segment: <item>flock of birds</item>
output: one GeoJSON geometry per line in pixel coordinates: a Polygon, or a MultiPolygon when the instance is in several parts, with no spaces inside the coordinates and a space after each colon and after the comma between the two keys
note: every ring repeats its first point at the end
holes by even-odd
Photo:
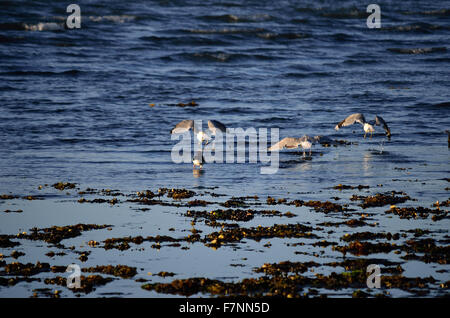
{"type": "MultiPolygon", "coordinates": [[[[171,134],[178,134],[187,132],[193,130],[197,140],[202,145],[208,145],[212,140],[212,136],[215,136],[218,130],[219,131],[226,134],[226,126],[220,122],[215,120],[209,120],[208,123],[209,134],[196,127],[194,120],[183,120],[176,125],[171,131],[171,134]]],[[[391,132],[387,124],[381,116],[376,116],[373,122],[367,122],[363,114],[359,113],[353,113],[335,126],[336,131],[343,127],[349,126],[357,123],[361,125],[364,131],[364,139],[369,133],[371,139],[375,130],[374,126],[382,126],[389,140],[391,136],[391,132]]],[[[303,149],[303,158],[306,154],[306,150],[309,150],[309,156],[311,156],[311,149],[313,145],[323,140],[324,136],[316,136],[312,137],[305,135],[299,138],[295,137],[287,137],[281,140],[274,145],[267,149],[270,151],[279,151],[285,149],[290,149],[299,148],[303,149]]],[[[193,165],[194,171],[197,167],[202,170],[204,160],[202,152],[200,151],[193,156],[193,165]]]]}

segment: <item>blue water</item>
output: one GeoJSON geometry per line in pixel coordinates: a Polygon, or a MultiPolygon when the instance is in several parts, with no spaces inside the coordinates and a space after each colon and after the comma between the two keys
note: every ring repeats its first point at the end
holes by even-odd
{"type": "MultiPolygon", "coordinates": [[[[356,1],[244,1],[133,1],[110,1],[79,1],[82,20],[80,29],[65,29],[66,4],[43,1],[1,1],[0,10],[0,194],[43,194],[37,186],[62,181],[76,182],[80,187],[111,188],[127,192],[160,187],[202,189],[215,187],[216,192],[231,195],[255,195],[328,200],[334,193],[329,188],[336,184],[370,185],[373,192],[380,183],[384,190],[404,191],[419,200],[416,204],[428,207],[437,200],[448,199],[449,156],[446,129],[450,129],[450,47],[450,1],[378,1],[381,11],[381,29],[369,29],[366,24],[366,4],[356,1]],[[312,160],[302,160],[299,154],[280,153],[280,170],[274,175],[260,175],[261,164],[206,164],[202,175],[193,175],[191,163],[172,163],[170,130],[182,119],[216,119],[231,127],[280,128],[280,136],[322,135],[354,142],[351,146],[313,148],[312,160]],[[386,140],[379,126],[373,139],[362,139],[363,131],[359,125],[335,131],[334,126],[348,115],[359,111],[371,120],[379,114],[387,121],[392,133],[391,141],[386,140]],[[199,105],[195,107],[177,107],[178,102],[187,103],[193,100],[199,105]],[[415,55],[413,49],[427,49],[415,55]]],[[[56,221],[52,213],[41,207],[33,209],[36,214],[0,215],[0,233],[10,234],[36,226],[65,225],[80,221],[89,224],[90,218],[72,206],[67,218],[56,221]]],[[[127,227],[129,215],[125,210],[115,222],[124,229],[123,235],[136,235],[135,227],[127,227]]],[[[448,232],[448,220],[424,225],[448,232]]],[[[386,231],[397,231],[403,222],[386,220],[386,231]]],[[[166,267],[179,257],[175,253],[160,263],[166,267]]],[[[177,214],[176,221],[189,228],[189,220],[177,214]]],[[[197,253],[208,259],[210,250],[203,246],[197,253]]],[[[235,277],[248,277],[252,270],[246,269],[235,277]]],[[[160,224],[166,224],[168,213],[161,213],[160,224]]],[[[105,212],[97,222],[106,223],[109,213],[105,212]]],[[[129,294],[142,293],[136,283],[129,294]]],[[[140,215],[139,223],[156,222],[140,215]]],[[[259,266],[267,259],[256,259],[252,265],[259,266]]],[[[198,272],[185,269],[186,278],[198,272]]],[[[287,254],[272,261],[291,259],[287,254]]],[[[30,296],[20,288],[16,295],[30,296]]],[[[10,203],[0,202],[1,210],[10,203]]]]}

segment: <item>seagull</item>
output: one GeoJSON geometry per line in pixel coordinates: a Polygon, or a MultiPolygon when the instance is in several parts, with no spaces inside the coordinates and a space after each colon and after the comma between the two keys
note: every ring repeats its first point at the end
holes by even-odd
{"type": "Polygon", "coordinates": [[[194,155],[193,162],[193,167],[194,171],[197,165],[201,170],[203,167],[203,162],[205,161],[201,150],[200,150],[194,155]]]}
{"type": "MultiPolygon", "coordinates": [[[[192,129],[196,135],[197,140],[201,145],[205,140],[207,145],[211,139],[209,135],[201,130],[198,130],[195,124],[194,125],[194,120],[183,120],[176,125],[171,131],[171,134],[180,133],[184,133],[192,129]]],[[[216,131],[226,132],[226,126],[220,122],[215,120],[208,120],[208,127],[212,135],[216,135],[216,131]]]]}
{"type": "Polygon", "coordinates": [[[311,150],[313,143],[318,142],[320,139],[319,135],[312,138],[306,135],[304,135],[304,136],[300,138],[292,137],[287,137],[283,139],[268,149],[270,151],[278,151],[284,149],[291,149],[301,147],[303,150],[303,158],[305,158],[305,150],[309,149],[309,154],[311,157],[311,150]]]}
{"type": "Polygon", "coordinates": [[[390,138],[391,135],[390,130],[387,125],[383,118],[380,116],[375,115],[375,121],[371,123],[367,122],[365,119],[364,115],[360,113],[354,113],[336,125],[335,128],[336,131],[343,127],[351,125],[355,123],[360,123],[363,127],[364,133],[365,131],[364,138],[366,138],[367,133],[371,133],[370,137],[371,139],[374,131],[375,131],[374,126],[375,125],[379,126],[383,126],[384,129],[388,138],[390,138]]]}

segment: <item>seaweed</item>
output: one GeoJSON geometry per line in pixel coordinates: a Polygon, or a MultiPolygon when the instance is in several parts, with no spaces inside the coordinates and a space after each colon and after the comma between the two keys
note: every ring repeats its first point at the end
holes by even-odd
{"type": "Polygon", "coordinates": [[[185,189],[171,189],[167,191],[167,196],[172,198],[176,200],[184,199],[193,197],[196,193],[193,191],[185,189]]]}
{"type": "Polygon", "coordinates": [[[46,272],[50,271],[50,265],[47,263],[42,263],[38,262],[35,264],[30,263],[24,264],[23,264],[19,262],[13,262],[4,266],[4,271],[0,272],[1,275],[5,275],[26,276],[32,276],[38,274],[42,272],[46,272]]]}
{"type": "Polygon", "coordinates": [[[388,232],[389,233],[383,233],[363,232],[359,232],[350,234],[347,233],[340,239],[347,242],[351,241],[360,240],[358,241],[365,240],[373,240],[378,239],[397,240],[401,237],[398,233],[392,234],[388,232]]]}
{"type": "Polygon", "coordinates": [[[315,211],[320,212],[327,213],[325,214],[332,212],[340,212],[349,211],[349,210],[346,206],[335,203],[328,201],[323,202],[319,201],[312,201],[314,200],[307,201],[299,200],[295,200],[288,203],[286,204],[290,205],[294,205],[297,207],[305,206],[314,208],[315,211]]]}
{"type": "Polygon", "coordinates": [[[370,187],[366,185],[361,185],[355,186],[339,184],[338,185],[333,187],[333,189],[341,190],[354,189],[362,190],[363,189],[369,189],[370,187]]]}
{"type": "Polygon", "coordinates": [[[0,235],[0,246],[1,248],[5,248],[14,247],[20,245],[20,243],[18,242],[14,242],[9,239],[12,238],[8,235],[0,235]]]}
{"type": "MultiPolygon", "coordinates": [[[[87,294],[91,292],[96,289],[96,287],[105,285],[114,280],[110,277],[105,278],[99,275],[92,275],[86,276],[80,275],[80,288],[69,288],[74,292],[83,292],[87,294]]],[[[67,278],[58,276],[54,278],[46,278],[44,281],[45,284],[64,286],[67,286],[67,278]]]]}
{"type": "Polygon", "coordinates": [[[363,208],[374,207],[379,207],[387,205],[392,205],[405,202],[412,199],[409,196],[403,193],[404,196],[396,196],[397,192],[392,191],[391,194],[386,194],[378,193],[372,196],[362,196],[354,195],[349,199],[352,201],[364,201],[359,205],[363,208]]]}
{"type": "Polygon", "coordinates": [[[0,194],[0,199],[3,200],[10,200],[18,198],[18,196],[10,195],[6,194],[2,194],[1,196],[0,194]]]}
{"type": "Polygon", "coordinates": [[[245,202],[243,198],[236,198],[234,197],[228,200],[223,203],[220,203],[221,206],[228,208],[246,208],[250,206],[245,202]]]}
{"type": "Polygon", "coordinates": [[[260,267],[253,270],[257,273],[262,273],[273,276],[280,275],[285,275],[288,273],[303,273],[309,270],[310,267],[316,267],[321,265],[313,261],[309,262],[299,262],[283,261],[281,262],[272,264],[268,263],[264,264],[260,267]]]}
{"type": "Polygon", "coordinates": [[[120,238],[110,238],[105,240],[102,247],[106,250],[111,249],[126,250],[130,248],[129,243],[133,243],[139,245],[146,241],[159,243],[164,242],[177,242],[182,241],[182,239],[178,239],[167,236],[162,236],[158,235],[154,237],[153,236],[149,236],[145,238],[141,236],[131,237],[132,236],[120,238]]]}
{"type": "MultiPolygon", "coordinates": [[[[344,288],[353,288],[360,289],[367,288],[366,282],[367,276],[365,270],[354,270],[350,272],[337,273],[333,272],[329,275],[316,274],[314,278],[306,277],[298,274],[290,275],[281,275],[276,269],[273,276],[265,276],[257,278],[246,278],[239,282],[227,282],[199,277],[183,279],[177,279],[169,283],[148,283],[141,286],[144,289],[166,294],[180,295],[188,297],[199,293],[220,296],[272,297],[296,298],[309,295],[306,293],[301,294],[304,288],[311,287],[338,290],[344,288]]],[[[389,288],[398,288],[412,292],[419,292],[414,288],[420,288],[422,293],[428,293],[429,284],[433,284],[437,281],[432,277],[424,278],[417,277],[413,278],[405,277],[401,275],[395,275],[391,276],[381,276],[381,281],[389,288]]],[[[311,295],[317,295],[317,290],[310,288],[311,295]]],[[[299,270],[304,270],[300,265],[299,270]]]]}
{"type": "Polygon", "coordinates": [[[82,272],[96,273],[100,273],[105,274],[116,276],[123,278],[130,278],[134,277],[137,273],[136,269],[135,267],[131,267],[124,265],[118,265],[114,266],[110,265],[100,265],[95,267],[84,268],[83,267],[82,272]]]}
{"type": "Polygon", "coordinates": [[[393,250],[400,249],[400,247],[393,243],[378,243],[362,242],[355,240],[357,241],[353,241],[346,246],[334,246],[333,249],[338,251],[344,254],[344,255],[348,252],[352,254],[357,256],[362,255],[367,255],[375,253],[388,253],[393,250]]]}
{"type": "Polygon", "coordinates": [[[254,218],[254,214],[252,210],[232,209],[223,210],[219,209],[213,210],[209,212],[207,211],[195,211],[189,210],[184,214],[188,217],[202,218],[210,220],[223,220],[244,221],[248,221],[254,218]]]}
{"type": "Polygon", "coordinates": [[[206,236],[204,240],[205,245],[212,247],[219,247],[223,244],[233,242],[238,242],[245,238],[260,241],[261,239],[274,238],[318,238],[318,236],[310,232],[313,228],[309,226],[298,224],[284,224],[280,225],[276,224],[272,226],[266,227],[261,226],[249,228],[235,228],[223,230],[219,232],[214,232],[206,236]]]}
{"type": "Polygon", "coordinates": [[[77,186],[76,185],[75,183],[63,182],[59,182],[52,185],[52,187],[61,191],[68,189],[73,189],[77,186]]]}
{"type": "Polygon", "coordinates": [[[435,240],[431,238],[416,240],[413,239],[406,241],[406,245],[402,249],[409,254],[402,256],[403,259],[408,260],[419,260],[423,262],[428,263],[432,262],[442,264],[450,264],[450,246],[440,246],[436,245],[435,240]],[[414,253],[420,253],[424,255],[417,255],[414,253]]]}
{"type": "Polygon", "coordinates": [[[366,222],[362,219],[351,219],[346,221],[340,222],[325,222],[317,224],[319,226],[328,226],[326,227],[332,226],[337,227],[341,225],[346,225],[350,227],[354,227],[371,226],[375,226],[372,224],[370,224],[366,222]]]}
{"type": "Polygon", "coordinates": [[[437,221],[444,218],[448,218],[448,214],[447,211],[438,209],[433,209],[422,207],[407,207],[401,208],[393,206],[388,210],[384,212],[387,214],[393,214],[397,215],[402,219],[409,219],[413,218],[416,219],[420,218],[425,219],[431,214],[433,215],[432,218],[433,221],[437,221]]]}
{"type": "Polygon", "coordinates": [[[44,241],[48,243],[58,243],[65,239],[77,237],[81,235],[83,231],[86,231],[99,229],[103,229],[112,226],[110,225],[84,224],[75,224],[77,225],[63,226],[52,226],[54,227],[40,229],[36,228],[32,228],[30,234],[25,233],[25,232],[17,234],[17,238],[23,239],[34,240],[40,240],[44,241]]]}

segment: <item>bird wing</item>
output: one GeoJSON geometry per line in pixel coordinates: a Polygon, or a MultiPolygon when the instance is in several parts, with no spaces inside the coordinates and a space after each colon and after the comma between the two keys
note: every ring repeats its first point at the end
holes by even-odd
{"type": "Polygon", "coordinates": [[[388,138],[389,136],[390,138],[391,134],[389,127],[388,128],[387,124],[381,116],[377,116],[376,114],[375,119],[375,124],[379,126],[383,126],[384,129],[388,138]]]}
{"type": "Polygon", "coordinates": [[[339,123],[335,126],[335,130],[339,130],[342,126],[348,126],[353,124],[356,122],[362,125],[364,125],[366,122],[363,114],[359,113],[356,113],[349,116],[345,119],[339,123]]]}
{"type": "Polygon", "coordinates": [[[294,148],[298,148],[299,144],[302,142],[302,138],[286,137],[268,149],[270,151],[278,151],[286,148],[290,149],[294,148]]]}
{"type": "Polygon", "coordinates": [[[180,122],[171,130],[171,134],[178,133],[183,133],[189,131],[189,130],[194,128],[194,121],[192,120],[184,120],[180,122]]]}
{"type": "Polygon", "coordinates": [[[209,120],[208,123],[208,127],[210,131],[214,134],[215,134],[217,129],[221,131],[222,132],[226,132],[226,126],[220,122],[215,120],[209,120]]]}

